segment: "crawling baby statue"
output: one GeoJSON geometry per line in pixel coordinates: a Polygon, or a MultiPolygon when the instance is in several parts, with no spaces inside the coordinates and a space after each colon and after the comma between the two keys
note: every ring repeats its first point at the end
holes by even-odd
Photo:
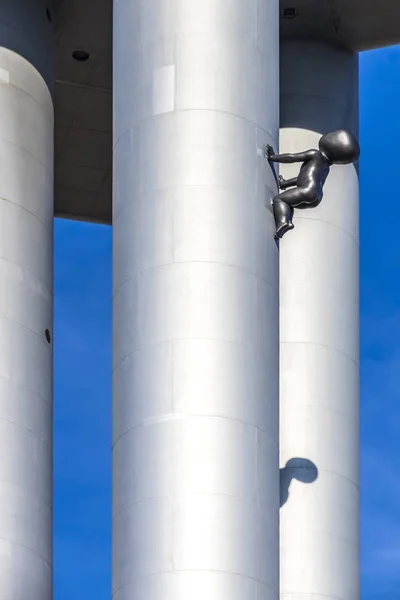
{"type": "Polygon", "coordinates": [[[358,160],[360,153],[359,143],[352,134],[344,130],[339,130],[323,135],[319,142],[319,149],[311,149],[304,152],[276,155],[271,145],[266,147],[266,157],[268,161],[287,164],[299,162],[303,162],[298,176],[288,180],[279,177],[279,187],[282,191],[273,199],[273,208],[276,226],[276,238],[282,238],[285,233],[295,227],[292,223],[294,208],[301,209],[312,208],[319,205],[323,196],[323,187],[332,165],[337,164],[349,164],[358,160]]]}

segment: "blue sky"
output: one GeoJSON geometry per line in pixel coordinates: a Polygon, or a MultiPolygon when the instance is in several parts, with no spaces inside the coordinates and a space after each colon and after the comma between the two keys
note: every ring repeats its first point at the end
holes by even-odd
{"type": "Polygon", "coordinates": [[[398,383],[400,366],[400,239],[396,231],[387,227],[389,217],[395,221],[396,213],[391,214],[391,208],[400,196],[395,181],[391,186],[386,178],[391,174],[397,175],[399,171],[398,141],[400,136],[400,46],[366,53],[361,56],[360,89],[360,135],[362,148],[361,177],[361,368],[361,448],[362,470],[361,488],[362,562],[362,600],[399,600],[400,596],[400,387],[398,383]]]}
{"type": "Polygon", "coordinates": [[[74,222],[55,220],[55,318],[54,329],[55,359],[54,462],[54,527],[54,562],[55,600],[111,600],[110,567],[111,529],[111,228],[74,222]]]}
{"type": "MultiPolygon", "coordinates": [[[[55,224],[55,536],[55,600],[109,600],[111,593],[110,571],[111,519],[111,228],[57,220],[55,224]]],[[[360,138],[362,150],[361,174],[361,366],[362,550],[362,600],[400,600],[400,388],[397,382],[400,368],[400,236],[396,237],[396,198],[400,199],[400,192],[396,183],[389,186],[384,177],[400,172],[396,148],[400,148],[400,46],[362,54],[360,64],[360,138]]]]}

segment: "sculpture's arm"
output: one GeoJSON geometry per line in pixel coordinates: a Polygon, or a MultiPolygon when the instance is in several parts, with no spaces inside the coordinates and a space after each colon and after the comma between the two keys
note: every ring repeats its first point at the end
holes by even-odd
{"type": "Polygon", "coordinates": [[[273,154],[267,154],[268,160],[273,162],[289,164],[291,163],[304,162],[312,159],[315,155],[316,150],[306,150],[308,151],[297,153],[289,153],[277,155],[273,154]]]}
{"type": "Polygon", "coordinates": [[[281,190],[286,190],[288,187],[292,187],[297,186],[297,182],[298,178],[296,177],[286,180],[281,176],[279,178],[279,186],[281,190]]]}

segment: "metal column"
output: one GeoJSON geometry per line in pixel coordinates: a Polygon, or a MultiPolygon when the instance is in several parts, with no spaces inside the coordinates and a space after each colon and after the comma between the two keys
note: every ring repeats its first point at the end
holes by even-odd
{"type": "Polygon", "coordinates": [[[47,17],[45,4],[38,0],[2,0],[0,4],[0,329],[0,596],[6,600],[52,600],[52,376],[53,262],[53,105],[49,88],[52,84],[52,29],[47,17]]]}
{"type": "MultiPolygon", "coordinates": [[[[281,370],[280,417],[281,502],[281,600],[327,599],[356,600],[359,596],[359,258],[358,175],[355,166],[333,166],[327,181],[322,202],[317,209],[295,212],[295,230],[288,233],[280,243],[281,370]]],[[[281,119],[280,152],[295,152],[317,147],[320,134],[344,127],[358,135],[358,56],[339,48],[307,41],[292,41],[283,42],[281,49],[281,119]]],[[[299,164],[282,167],[284,177],[295,177],[299,164]]]]}
{"type": "Polygon", "coordinates": [[[274,179],[263,158],[264,144],[278,142],[278,0],[114,0],[114,187],[113,210],[114,243],[113,556],[113,592],[115,600],[276,600],[279,586],[278,495],[278,259],[270,201],[276,191],[274,179]]]}

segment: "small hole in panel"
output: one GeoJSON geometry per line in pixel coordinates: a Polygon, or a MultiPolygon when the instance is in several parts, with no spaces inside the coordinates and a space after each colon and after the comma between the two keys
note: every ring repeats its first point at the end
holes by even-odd
{"type": "Polygon", "coordinates": [[[89,53],[83,50],[77,50],[72,53],[72,55],[73,59],[79,62],[83,62],[87,61],[90,57],[89,53]]]}

